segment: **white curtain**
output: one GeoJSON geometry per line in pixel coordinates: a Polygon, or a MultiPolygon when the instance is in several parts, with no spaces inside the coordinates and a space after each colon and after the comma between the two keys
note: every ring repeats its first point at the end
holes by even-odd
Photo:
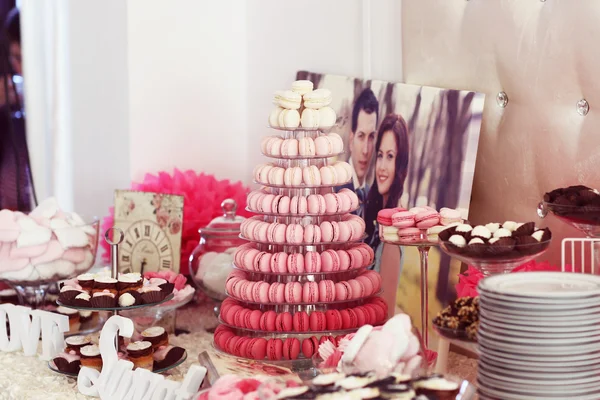
{"type": "Polygon", "coordinates": [[[28,141],[34,181],[39,201],[52,195],[56,196],[64,209],[73,209],[72,133],[70,127],[69,111],[71,107],[69,92],[70,83],[68,46],[69,28],[69,0],[40,1],[36,0],[21,0],[21,13],[22,47],[24,63],[24,73],[25,104],[28,141]]]}

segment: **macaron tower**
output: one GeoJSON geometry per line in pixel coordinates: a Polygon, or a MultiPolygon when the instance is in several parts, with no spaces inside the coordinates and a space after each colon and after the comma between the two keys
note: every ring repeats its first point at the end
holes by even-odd
{"type": "Polygon", "coordinates": [[[234,270],[227,279],[226,290],[229,297],[222,304],[220,311],[220,326],[215,330],[214,340],[216,349],[239,357],[267,361],[286,361],[296,365],[311,364],[320,344],[326,341],[337,343],[346,334],[352,333],[365,324],[380,325],[387,320],[387,304],[378,296],[381,292],[381,276],[368,268],[373,264],[374,256],[372,249],[362,242],[365,237],[365,225],[363,219],[351,214],[360,206],[356,194],[348,189],[335,192],[335,187],[351,181],[352,173],[348,163],[333,160],[343,153],[343,141],[339,135],[330,131],[335,122],[335,112],[330,108],[331,92],[326,89],[314,90],[311,81],[295,81],[290,91],[277,91],[274,100],[276,106],[270,116],[268,125],[278,133],[261,140],[261,152],[271,160],[254,168],[254,179],[261,187],[248,195],[248,210],[258,215],[241,223],[241,237],[249,242],[238,248],[234,256],[234,270]],[[290,115],[301,115],[301,125],[285,123],[290,115]]]}

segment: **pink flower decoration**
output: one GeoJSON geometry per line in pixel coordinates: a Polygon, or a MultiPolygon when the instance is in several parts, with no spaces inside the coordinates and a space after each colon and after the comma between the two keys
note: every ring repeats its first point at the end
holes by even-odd
{"type": "MultiPolygon", "coordinates": [[[[475,297],[479,295],[477,291],[477,286],[480,280],[484,278],[484,275],[475,268],[470,265],[465,273],[459,275],[459,283],[455,286],[458,298],[463,297],[475,297]]],[[[526,272],[540,272],[549,271],[560,272],[561,268],[551,265],[546,261],[537,263],[534,259],[512,270],[511,273],[526,272]]],[[[565,271],[568,272],[572,271],[572,267],[568,265],[565,267],[565,271]]]]}
{"type": "MultiPolygon", "coordinates": [[[[163,171],[156,175],[146,174],[142,183],[132,183],[131,189],[138,191],[182,195],[184,199],[184,208],[183,219],[181,228],[182,236],[180,266],[180,273],[189,274],[189,257],[199,241],[198,229],[208,225],[211,220],[222,215],[221,202],[229,197],[237,202],[237,214],[246,217],[253,215],[245,211],[246,199],[249,189],[240,182],[232,183],[228,180],[217,180],[214,176],[202,173],[198,174],[192,170],[182,171],[175,169],[172,175],[163,171]]],[[[102,236],[104,231],[114,225],[114,208],[110,207],[108,216],[102,221],[102,236]]],[[[105,263],[110,263],[110,246],[102,239],[101,244],[105,251],[102,258],[105,263]]],[[[162,204],[162,196],[154,196],[153,203],[158,210],[162,204]]]]}
{"type": "Polygon", "coordinates": [[[175,217],[171,217],[168,224],[169,225],[169,229],[171,234],[177,234],[181,230],[182,224],[181,220],[179,218],[175,217]]]}
{"type": "Polygon", "coordinates": [[[167,226],[169,218],[169,214],[167,210],[161,208],[157,210],[156,215],[157,222],[160,227],[164,229],[167,226]]]}

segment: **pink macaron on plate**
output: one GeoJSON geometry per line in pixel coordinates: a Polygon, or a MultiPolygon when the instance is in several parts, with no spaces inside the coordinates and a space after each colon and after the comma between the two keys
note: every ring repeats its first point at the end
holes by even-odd
{"type": "Polygon", "coordinates": [[[360,207],[354,207],[347,211],[341,212],[333,212],[313,213],[307,212],[302,214],[294,213],[267,212],[254,210],[246,206],[245,210],[252,213],[256,213],[267,216],[278,217],[292,217],[296,218],[311,217],[330,217],[349,214],[354,212],[360,207]]]}
{"type": "MultiPolygon", "coordinates": [[[[263,302],[257,302],[253,300],[245,300],[230,293],[226,291],[226,295],[239,302],[249,306],[254,305],[259,306],[260,310],[268,306],[273,307],[277,312],[281,312],[285,309],[291,306],[295,309],[299,306],[308,306],[315,307],[315,302],[305,302],[301,300],[298,302],[292,302],[286,301],[281,303],[263,302]]],[[[342,304],[349,307],[357,305],[370,299],[381,295],[383,292],[381,289],[376,292],[364,297],[342,300],[336,300],[325,302],[320,300],[317,304],[328,305],[342,304]]]]}
{"type": "Polygon", "coordinates": [[[280,251],[286,251],[286,248],[308,247],[313,246],[334,246],[338,245],[341,246],[345,246],[349,244],[363,242],[367,237],[366,233],[359,237],[355,238],[342,242],[303,242],[295,243],[275,244],[269,241],[263,241],[254,239],[250,239],[241,234],[240,233],[239,238],[249,242],[256,243],[263,245],[278,246],[284,249],[280,251]]]}
{"type": "Polygon", "coordinates": [[[243,328],[232,325],[219,318],[218,320],[220,324],[228,327],[238,334],[245,336],[255,336],[268,338],[269,337],[279,337],[282,335],[293,335],[300,338],[304,338],[316,335],[323,334],[344,335],[355,332],[359,328],[340,329],[336,330],[326,329],[318,331],[310,331],[300,332],[292,330],[288,331],[273,331],[257,330],[250,328],[243,328]]]}
{"type": "Polygon", "coordinates": [[[262,152],[263,156],[275,159],[296,160],[320,159],[325,159],[337,157],[344,154],[344,152],[337,153],[326,155],[310,155],[312,156],[304,155],[291,156],[285,155],[273,155],[262,152]]]}
{"type": "Polygon", "coordinates": [[[255,281],[276,282],[282,282],[284,283],[297,281],[298,282],[318,282],[322,280],[332,279],[337,281],[342,280],[347,280],[352,279],[360,275],[374,264],[363,267],[349,270],[341,271],[319,272],[309,272],[293,273],[287,272],[283,273],[275,272],[269,272],[251,271],[240,268],[234,263],[233,265],[233,269],[247,274],[248,279],[255,281]]]}
{"type": "Polygon", "coordinates": [[[307,189],[328,188],[342,186],[344,186],[350,183],[351,179],[344,182],[333,184],[305,184],[303,183],[299,185],[272,184],[255,180],[253,182],[256,184],[266,187],[284,189],[307,189]]]}
{"type": "Polygon", "coordinates": [[[315,128],[305,127],[297,127],[293,128],[289,127],[270,126],[270,124],[267,128],[286,132],[282,138],[297,138],[307,136],[316,137],[318,133],[328,133],[333,130],[336,126],[326,127],[319,127],[315,128]]]}

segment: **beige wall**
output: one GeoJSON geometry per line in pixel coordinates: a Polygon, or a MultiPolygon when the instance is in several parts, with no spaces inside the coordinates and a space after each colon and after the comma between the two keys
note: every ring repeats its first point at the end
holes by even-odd
{"type": "MultiPolygon", "coordinates": [[[[598,188],[600,184],[600,125],[600,54],[597,43],[600,32],[600,2],[593,0],[570,1],[566,0],[404,0],[402,14],[403,60],[404,77],[407,83],[482,91],[487,96],[475,175],[470,216],[475,223],[496,220],[538,221],[536,206],[545,192],[558,187],[579,183],[598,188]],[[589,102],[590,110],[586,117],[578,114],[576,104],[583,97],[589,102]],[[497,105],[496,94],[505,91],[510,99],[505,109],[497,105]]],[[[563,237],[581,236],[574,229],[567,227],[551,216],[544,221],[555,234],[553,247],[544,257],[559,266],[560,260],[560,241],[563,237]]]]}

